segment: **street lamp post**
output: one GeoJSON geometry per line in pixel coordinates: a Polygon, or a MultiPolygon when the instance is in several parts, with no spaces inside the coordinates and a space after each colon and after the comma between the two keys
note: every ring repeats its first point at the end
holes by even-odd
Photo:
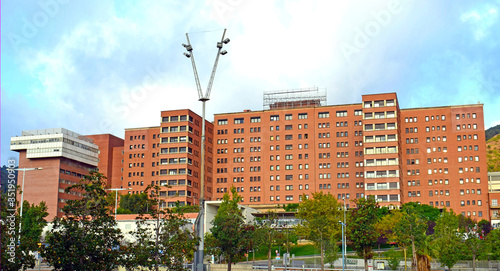
{"type": "Polygon", "coordinates": [[[345,271],[345,238],[344,240],[345,232],[344,234],[345,223],[344,223],[341,221],[338,222],[341,224],[342,234],[342,270],[345,271]]]}
{"type": "Polygon", "coordinates": [[[181,45],[188,51],[183,54],[187,57],[191,59],[192,66],[199,98],[202,103],[202,125],[201,148],[201,161],[200,188],[199,213],[195,223],[195,231],[200,240],[198,248],[194,255],[193,270],[196,271],[203,271],[204,245],[203,239],[204,237],[204,205],[205,201],[204,196],[205,162],[205,103],[210,99],[210,95],[220,55],[228,54],[226,50],[222,50],[224,44],[230,43],[230,38],[225,38],[226,29],[225,28],[220,42],[217,42],[217,46],[218,50],[208,85],[205,94],[202,91],[196,66],[194,58],[193,48],[189,39],[188,33],[186,33],[187,43],[181,45]]]}
{"type": "Polygon", "coordinates": [[[345,271],[345,267],[346,263],[345,264],[346,258],[346,220],[346,210],[345,197],[343,197],[344,212],[344,216],[342,226],[342,235],[343,255],[343,271],[345,271]]]}
{"type": "Polygon", "coordinates": [[[37,168],[22,168],[14,169],[18,171],[23,171],[23,181],[21,191],[20,213],[19,230],[19,245],[20,243],[21,233],[22,221],[23,209],[24,195],[24,191],[25,179],[26,171],[37,170],[41,170],[44,168],[39,167],[37,168]]]}
{"type": "Polygon", "coordinates": [[[110,188],[105,190],[114,191],[115,191],[115,220],[116,222],[117,214],[117,195],[118,191],[126,190],[130,190],[133,188],[110,188]]]}

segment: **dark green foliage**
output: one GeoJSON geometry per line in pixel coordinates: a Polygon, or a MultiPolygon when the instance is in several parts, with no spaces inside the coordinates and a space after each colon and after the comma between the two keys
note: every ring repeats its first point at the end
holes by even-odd
{"type": "Polygon", "coordinates": [[[170,270],[185,270],[184,266],[184,262],[192,259],[194,252],[199,241],[189,229],[188,222],[184,217],[183,209],[161,209],[157,207],[162,203],[159,196],[160,186],[149,185],[142,194],[147,196],[141,197],[143,201],[139,203],[148,206],[147,213],[142,213],[137,217],[136,224],[136,230],[132,233],[134,241],[126,244],[122,249],[123,256],[122,263],[127,269],[132,270],[137,267],[144,268],[148,270],[158,270],[160,265],[165,266],[170,270]]]}
{"type": "Polygon", "coordinates": [[[412,269],[416,271],[417,265],[417,253],[421,248],[423,244],[426,239],[425,233],[427,228],[427,222],[424,216],[412,205],[407,205],[405,204],[401,212],[402,216],[394,228],[394,232],[398,245],[406,249],[411,248],[412,252],[412,269]]]}
{"type": "Polygon", "coordinates": [[[495,229],[490,232],[486,238],[486,241],[488,249],[491,254],[492,260],[500,260],[500,229],[495,229]]]}
{"type": "Polygon", "coordinates": [[[75,191],[82,192],[82,199],[76,200],[68,200],[66,205],[63,209],[66,217],[60,218],[55,218],[53,222],[53,227],[47,235],[46,240],[47,245],[42,251],[42,255],[55,270],[115,270],[118,266],[119,252],[118,247],[122,238],[120,230],[116,228],[116,222],[109,212],[110,206],[106,199],[107,195],[105,188],[105,177],[101,174],[97,172],[92,172],[86,176],[77,184],[71,186],[66,189],[67,192],[75,191]]]}
{"type": "Polygon", "coordinates": [[[330,245],[327,243],[335,242],[341,239],[341,224],[338,222],[341,221],[341,206],[333,195],[320,193],[313,193],[311,200],[304,195],[305,200],[300,203],[297,215],[297,218],[301,219],[301,224],[297,228],[298,235],[303,236],[314,243],[320,249],[321,255],[321,264],[322,270],[324,270],[325,256],[325,249],[330,245]]]}
{"type": "Polygon", "coordinates": [[[198,213],[199,211],[199,205],[181,205],[180,206],[179,201],[177,201],[174,208],[173,209],[174,212],[187,213],[198,213]]]}
{"type": "Polygon", "coordinates": [[[380,218],[384,217],[384,216],[389,214],[390,212],[389,208],[387,206],[384,206],[377,208],[377,217],[380,218]]]}
{"type": "Polygon", "coordinates": [[[486,130],[485,132],[486,140],[487,141],[495,136],[495,135],[500,134],[500,124],[486,130]]]}
{"type": "Polygon", "coordinates": [[[119,207],[117,213],[122,214],[135,214],[146,213],[148,208],[147,199],[147,195],[144,193],[140,193],[138,194],[129,194],[121,195],[119,201],[119,207]]]}
{"type": "Polygon", "coordinates": [[[291,204],[287,204],[283,206],[283,207],[286,212],[296,212],[298,210],[299,204],[297,203],[289,203],[291,204]]]}
{"type": "Polygon", "coordinates": [[[30,204],[24,200],[21,233],[19,236],[19,223],[20,217],[19,215],[20,209],[19,207],[16,212],[8,210],[7,197],[3,193],[1,207],[1,220],[6,223],[0,223],[1,227],[1,248],[2,249],[0,270],[20,270],[24,265],[24,268],[33,268],[36,262],[34,255],[29,254],[30,251],[38,251],[42,232],[47,223],[45,219],[48,215],[47,208],[43,201],[38,205],[30,204]],[[20,235],[21,239],[19,244],[19,237],[20,235]]]}
{"type": "Polygon", "coordinates": [[[469,217],[467,217],[461,214],[459,214],[458,217],[458,221],[460,230],[465,231],[467,231],[472,228],[476,225],[476,222],[469,217]]]}
{"type": "Polygon", "coordinates": [[[404,209],[405,207],[412,206],[412,208],[422,216],[425,220],[429,221],[433,221],[435,222],[439,217],[441,212],[440,209],[431,206],[426,204],[420,204],[416,202],[411,202],[403,204],[402,208],[404,209]]]}
{"type": "Polygon", "coordinates": [[[368,270],[368,265],[367,261],[373,257],[372,249],[377,243],[379,235],[375,226],[378,221],[379,217],[377,216],[379,207],[374,197],[368,197],[367,199],[363,198],[353,200],[356,204],[357,208],[352,210],[349,215],[347,237],[351,241],[354,248],[358,255],[364,259],[365,265],[365,270],[368,270]]]}
{"type": "Polygon", "coordinates": [[[464,241],[465,249],[466,249],[464,254],[468,256],[472,256],[473,266],[473,271],[475,271],[476,265],[476,260],[481,259],[486,256],[487,250],[487,246],[485,240],[484,241],[485,236],[481,229],[477,225],[474,220],[472,224],[459,229],[462,234],[462,238],[464,241]]]}
{"type": "Polygon", "coordinates": [[[286,242],[286,237],[282,230],[276,227],[278,224],[278,215],[273,212],[268,212],[263,218],[256,221],[256,226],[255,237],[257,245],[259,250],[265,251],[267,254],[268,266],[268,270],[271,271],[271,264],[272,254],[273,248],[281,245],[286,242]]]}
{"type": "Polygon", "coordinates": [[[463,249],[463,244],[460,233],[458,231],[459,220],[457,215],[451,210],[450,212],[444,210],[442,214],[436,222],[435,231],[432,242],[438,258],[442,265],[447,266],[450,270],[460,258],[462,249],[463,249]]]}
{"type": "Polygon", "coordinates": [[[208,253],[222,256],[228,265],[228,270],[231,271],[231,264],[243,257],[247,250],[252,247],[251,241],[254,235],[255,229],[252,225],[245,224],[242,213],[238,206],[241,198],[236,192],[236,190],[233,186],[231,189],[231,196],[227,193],[226,193],[214,219],[211,223],[213,225],[206,237],[205,244],[208,253]]]}
{"type": "Polygon", "coordinates": [[[390,250],[385,253],[386,258],[387,256],[388,264],[391,270],[397,270],[401,260],[404,259],[403,254],[401,251],[398,251],[393,248],[390,249],[390,250]]]}
{"type": "Polygon", "coordinates": [[[491,232],[492,228],[491,223],[487,220],[483,219],[477,223],[478,226],[481,230],[484,235],[486,236],[491,232]]]}
{"type": "Polygon", "coordinates": [[[325,245],[324,249],[325,251],[325,255],[324,262],[330,264],[330,265],[332,268],[334,263],[339,257],[340,259],[339,255],[341,255],[342,249],[340,245],[340,248],[337,244],[336,240],[331,240],[330,242],[326,242],[325,245]]]}

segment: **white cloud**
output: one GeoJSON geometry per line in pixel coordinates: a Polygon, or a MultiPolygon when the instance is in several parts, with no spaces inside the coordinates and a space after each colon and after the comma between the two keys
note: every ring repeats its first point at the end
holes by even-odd
{"type": "Polygon", "coordinates": [[[476,41],[480,41],[484,39],[490,35],[491,30],[498,21],[498,17],[497,8],[489,5],[479,11],[475,10],[470,11],[461,15],[461,21],[465,22],[469,24],[474,34],[474,38],[476,41]]]}
{"type": "Polygon", "coordinates": [[[500,119],[496,120],[489,124],[491,125],[487,126],[487,128],[490,128],[495,126],[500,125],[500,119]]]}

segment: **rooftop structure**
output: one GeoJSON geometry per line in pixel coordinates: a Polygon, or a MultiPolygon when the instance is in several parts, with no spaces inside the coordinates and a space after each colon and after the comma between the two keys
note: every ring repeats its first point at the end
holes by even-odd
{"type": "Polygon", "coordinates": [[[21,136],[11,137],[11,150],[17,151],[26,150],[26,158],[30,159],[54,157],[64,157],[70,159],[96,167],[99,161],[98,156],[99,152],[98,147],[92,140],[81,135],[63,128],[55,128],[53,129],[44,129],[23,131],[21,136]]]}
{"type": "Polygon", "coordinates": [[[263,103],[264,109],[287,109],[301,107],[317,107],[321,106],[326,105],[326,90],[320,90],[316,87],[311,88],[307,88],[291,90],[285,90],[273,91],[265,92],[263,96],[263,103]]]}

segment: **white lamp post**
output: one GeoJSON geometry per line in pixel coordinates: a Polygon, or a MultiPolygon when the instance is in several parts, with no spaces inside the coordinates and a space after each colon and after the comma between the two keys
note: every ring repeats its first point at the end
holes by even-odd
{"type": "Polygon", "coordinates": [[[346,210],[345,197],[343,197],[344,212],[344,216],[343,221],[338,221],[341,223],[342,227],[342,249],[343,267],[343,271],[345,271],[346,252],[346,210]]]}
{"type": "Polygon", "coordinates": [[[226,29],[225,28],[220,42],[217,42],[217,46],[218,50],[206,92],[204,94],[202,91],[196,66],[194,58],[193,48],[189,39],[188,33],[186,32],[187,44],[182,44],[187,51],[183,54],[187,57],[191,59],[193,71],[197,88],[199,99],[202,103],[202,125],[201,148],[201,167],[200,186],[199,213],[195,223],[195,231],[200,240],[197,250],[194,255],[193,267],[193,271],[203,271],[204,245],[204,207],[205,201],[204,194],[205,164],[205,103],[210,99],[210,95],[220,55],[228,54],[226,50],[222,50],[224,44],[228,44],[231,40],[229,38],[225,38],[226,29]]]}
{"type": "Polygon", "coordinates": [[[116,222],[117,212],[117,192],[119,191],[126,190],[130,190],[133,188],[112,188],[108,189],[105,189],[111,191],[115,191],[115,220],[116,222]]]}
{"type": "Polygon", "coordinates": [[[25,179],[26,171],[37,170],[42,170],[41,166],[37,168],[22,168],[14,169],[18,171],[23,171],[23,181],[21,191],[20,213],[19,230],[19,244],[20,242],[21,233],[22,221],[23,209],[24,195],[24,191],[25,179]]]}

